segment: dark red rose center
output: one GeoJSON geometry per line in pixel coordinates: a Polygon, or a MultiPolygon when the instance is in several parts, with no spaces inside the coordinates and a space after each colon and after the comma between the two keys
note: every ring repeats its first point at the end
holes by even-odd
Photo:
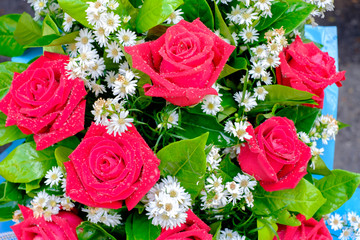
{"type": "Polygon", "coordinates": [[[116,142],[108,140],[104,140],[95,145],[92,150],[90,156],[90,165],[92,172],[96,178],[100,181],[108,181],[114,179],[123,178],[123,175],[127,175],[126,166],[126,154],[122,151],[120,146],[116,142]]]}

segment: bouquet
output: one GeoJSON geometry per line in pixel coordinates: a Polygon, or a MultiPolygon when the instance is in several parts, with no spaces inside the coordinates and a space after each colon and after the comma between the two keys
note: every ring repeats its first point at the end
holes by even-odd
{"type": "MultiPolygon", "coordinates": [[[[341,85],[346,73],[336,71],[335,60],[304,36],[304,26],[333,8],[333,1],[307,0],[88,0],[28,0],[35,11],[34,19],[28,13],[0,16],[1,45],[0,54],[12,57],[28,53],[33,48],[41,47],[44,52],[27,63],[5,62],[0,64],[1,89],[0,94],[1,125],[0,145],[24,139],[0,164],[0,175],[7,180],[0,184],[0,220],[11,220],[17,223],[11,227],[18,239],[209,239],[333,239],[324,222],[337,229],[344,223],[340,218],[328,215],[343,205],[352,195],[360,183],[360,175],[342,170],[329,170],[321,158],[324,149],[316,145],[319,140],[325,145],[346,125],[327,115],[320,115],[324,102],[324,89],[332,84],[341,85]]],[[[360,218],[353,214],[352,232],[342,233],[342,238],[347,239],[351,234],[360,239],[360,218]]]]}

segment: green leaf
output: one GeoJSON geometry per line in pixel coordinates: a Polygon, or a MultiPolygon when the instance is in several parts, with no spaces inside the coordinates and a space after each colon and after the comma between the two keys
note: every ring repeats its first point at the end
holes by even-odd
{"type": "Polygon", "coordinates": [[[272,24],[278,20],[288,9],[289,8],[289,4],[285,2],[277,2],[271,5],[271,9],[272,17],[266,17],[268,18],[262,17],[258,23],[255,28],[259,31],[263,30],[267,28],[272,24]]]}
{"type": "Polygon", "coordinates": [[[206,0],[184,0],[184,5],[180,7],[184,13],[183,16],[185,20],[191,22],[196,19],[200,17],[201,22],[205,24],[209,29],[214,30],[214,18],[211,9],[206,0]]]}
{"type": "Polygon", "coordinates": [[[28,183],[25,183],[25,189],[27,194],[32,191],[37,189],[40,188],[40,183],[42,179],[42,178],[38,179],[37,179],[28,183]]]}
{"type": "Polygon", "coordinates": [[[247,69],[247,62],[245,58],[236,58],[232,64],[232,66],[225,64],[224,68],[220,74],[219,77],[219,79],[223,78],[236,72],[242,70],[247,69]]]}
{"type": "Polygon", "coordinates": [[[76,42],[75,39],[79,34],[79,31],[75,31],[77,32],[72,32],[63,36],[60,37],[54,40],[47,45],[48,46],[57,46],[61,45],[74,43],[76,42]]]}
{"type": "Polygon", "coordinates": [[[40,25],[36,22],[33,19],[28,13],[24,12],[21,16],[16,27],[16,29],[14,32],[14,37],[19,44],[23,45],[27,45],[33,42],[42,37],[42,30],[40,25]]]}
{"type": "Polygon", "coordinates": [[[306,133],[307,134],[309,133],[317,117],[321,112],[321,109],[317,108],[313,108],[304,106],[293,106],[291,107],[287,107],[281,110],[274,115],[279,116],[286,117],[289,119],[294,121],[296,128],[297,132],[301,131],[306,133]]]}
{"type": "Polygon", "coordinates": [[[257,222],[257,227],[260,228],[261,228],[258,232],[258,240],[273,240],[276,233],[278,229],[278,227],[276,223],[272,221],[270,222],[265,219],[258,219],[257,222]]]}
{"type": "MultiPolygon", "coordinates": [[[[25,196],[18,192],[19,195],[16,196],[17,200],[7,201],[0,201],[0,221],[7,221],[12,219],[13,217],[13,213],[14,211],[19,209],[18,204],[25,205],[29,205],[32,199],[25,195],[25,196]],[[21,199],[20,197],[21,195],[21,199]]],[[[1,184],[0,187],[1,189],[1,184]]]]}
{"type": "Polygon", "coordinates": [[[86,27],[91,28],[93,27],[88,23],[88,22],[86,18],[86,12],[85,12],[89,5],[85,2],[89,2],[89,1],[93,2],[95,0],[58,0],[58,3],[63,10],[65,12],[68,14],[77,21],[79,22],[86,27]]]}
{"type": "Polygon", "coordinates": [[[144,32],[157,25],[161,23],[169,17],[171,13],[173,13],[180,5],[184,3],[183,0],[145,0],[137,16],[136,21],[136,28],[138,33],[144,32]]]}
{"type": "Polygon", "coordinates": [[[232,162],[228,154],[220,163],[219,171],[225,182],[229,182],[233,181],[233,179],[239,172],[240,174],[240,168],[232,162]]]}
{"type": "Polygon", "coordinates": [[[9,89],[11,85],[13,78],[14,72],[16,72],[20,73],[25,70],[28,66],[28,64],[11,62],[4,62],[0,63],[0,80],[1,78],[0,85],[0,99],[1,99],[5,96],[9,89]]]}
{"type": "Polygon", "coordinates": [[[69,160],[69,156],[73,151],[74,150],[66,147],[60,146],[56,148],[54,153],[57,164],[61,169],[64,174],[66,171],[64,164],[64,162],[70,161],[69,160]]]}
{"type": "Polygon", "coordinates": [[[219,239],[219,237],[221,229],[222,222],[220,221],[213,223],[209,226],[211,229],[209,233],[214,237],[211,239],[215,240],[219,239]]]}
{"type": "Polygon", "coordinates": [[[34,142],[28,142],[19,146],[12,151],[0,164],[0,175],[4,177],[8,181],[16,183],[28,183],[34,180],[44,177],[46,173],[52,166],[56,166],[56,161],[54,155],[54,148],[50,147],[41,151],[36,151],[36,146],[34,142]]]}
{"type": "Polygon", "coordinates": [[[200,135],[208,132],[209,136],[207,144],[213,144],[219,147],[225,147],[237,144],[237,140],[224,132],[224,127],[218,123],[216,118],[213,116],[200,113],[194,113],[187,111],[189,110],[184,109],[181,114],[181,129],[176,129],[175,131],[178,136],[184,139],[190,139],[200,135]]]}
{"type": "Polygon", "coordinates": [[[289,3],[289,7],[285,13],[273,24],[268,28],[271,29],[279,29],[283,27],[285,31],[285,33],[289,33],[299,26],[302,22],[303,23],[310,14],[314,9],[315,5],[310,4],[303,1],[293,0],[285,0],[289,3]]]}
{"type": "Polygon", "coordinates": [[[18,184],[12,183],[7,181],[0,183],[0,203],[12,201],[18,201],[22,199],[22,193],[18,191],[18,184]]]}
{"type": "Polygon", "coordinates": [[[331,170],[332,174],[324,177],[315,183],[316,187],[320,190],[322,194],[327,200],[325,204],[317,211],[316,215],[321,216],[332,212],[336,210],[341,207],[344,203],[350,199],[358,186],[359,186],[360,182],[360,174],[356,173],[349,172],[344,170],[337,169],[335,170],[331,170]]]}
{"type": "Polygon", "coordinates": [[[254,195],[254,206],[253,210],[256,214],[263,215],[266,209],[272,212],[285,208],[287,210],[300,213],[306,216],[307,219],[312,217],[316,212],[326,201],[319,190],[313,185],[306,180],[302,179],[294,189],[289,189],[271,192],[267,192],[259,187],[257,192],[254,195]]]}
{"type": "Polygon", "coordinates": [[[154,240],[158,238],[161,232],[161,227],[159,226],[154,226],[145,214],[140,214],[136,212],[132,213],[127,219],[125,224],[126,238],[128,240],[154,240]]]}
{"type": "Polygon", "coordinates": [[[79,139],[75,136],[70,136],[72,137],[69,137],[57,143],[57,145],[66,147],[67,148],[73,149],[73,150],[77,148],[77,147],[80,143],[79,139]]]}
{"type": "Polygon", "coordinates": [[[80,225],[76,227],[76,232],[79,240],[116,240],[116,238],[114,237],[102,228],[100,225],[96,224],[86,221],[85,221],[80,224],[80,225]]]}
{"type": "Polygon", "coordinates": [[[204,180],[203,178],[206,171],[206,160],[205,149],[206,141],[209,135],[210,134],[206,133],[198,137],[190,140],[184,140],[169,144],[158,152],[157,156],[161,161],[159,168],[163,177],[168,175],[175,176],[179,180],[181,184],[191,195],[193,199],[199,194],[202,189],[204,184],[204,180]]]}
{"type": "Polygon", "coordinates": [[[308,92],[302,91],[289,87],[281,85],[267,85],[269,86],[264,86],[265,90],[269,92],[268,93],[264,101],[260,101],[256,107],[249,112],[250,114],[268,112],[266,111],[271,111],[274,105],[277,104],[288,106],[291,106],[305,104],[313,104],[318,105],[312,98],[314,95],[308,92]]]}
{"type": "Polygon", "coordinates": [[[315,167],[314,168],[316,169],[314,169],[310,167],[308,169],[309,172],[313,174],[317,174],[319,175],[326,176],[331,174],[331,172],[328,168],[325,163],[320,156],[319,157],[318,155],[311,158],[311,162],[313,163],[315,167]]]}
{"type": "Polygon", "coordinates": [[[351,125],[343,123],[339,121],[337,121],[339,129],[340,130],[347,127],[350,127],[351,125]]]}
{"type": "Polygon", "coordinates": [[[222,121],[234,113],[238,111],[238,105],[235,101],[232,94],[227,91],[220,91],[220,92],[222,95],[221,100],[222,98],[221,105],[223,108],[223,110],[222,111],[218,113],[217,118],[218,122],[220,122],[222,121]]]}
{"type": "Polygon", "coordinates": [[[235,43],[230,31],[224,20],[218,7],[215,1],[214,2],[214,14],[215,28],[219,30],[220,30],[220,34],[229,40],[232,45],[235,45],[235,43]]]}
{"type": "Polygon", "coordinates": [[[116,0],[119,4],[119,6],[114,12],[119,15],[122,16],[126,16],[131,15],[130,24],[134,29],[135,27],[135,23],[139,10],[133,6],[129,0],[116,0]]]}
{"type": "Polygon", "coordinates": [[[2,146],[8,143],[10,143],[16,140],[21,139],[26,137],[26,135],[21,132],[17,126],[13,126],[5,127],[6,115],[1,112],[0,113],[0,146],[2,146]]]}
{"type": "Polygon", "coordinates": [[[14,32],[16,28],[16,26],[20,18],[20,14],[10,14],[8,15],[4,15],[0,17],[0,55],[11,57],[18,56],[22,55],[24,51],[23,47],[15,40],[14,36],[14,32]]]}
{"type": "Polygon", "coordinates": [[[60,33],[58,29],[58,27],[54,21],[51,17],[52,16],[47,15],[46,16],[43,21],[42,31],[42,35],[44,36],[53,34],[60,35],[60,33]]]}

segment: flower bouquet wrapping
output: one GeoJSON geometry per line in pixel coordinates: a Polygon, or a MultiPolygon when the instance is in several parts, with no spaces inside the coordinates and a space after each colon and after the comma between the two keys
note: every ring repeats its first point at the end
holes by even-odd
{"type": "MultiPolygon", "coordinates": [[[[329,170],[321,158],[324,149],[317,147],[316,141],[328,142],[346,125],[327,115],[320,115],[324,102],[324,88],[334,84],[341,86],[346,73],[336,71],[335,60],[304,36],[305,23],[315,24],[314,18],[333,8],[333,1],[302,0],[223,0],[219,1],[193,0],[28,0],[35,11],[34,19],[28,13],[0,16],[1,45],[0,54],[11,57],[21,55],[31,48],[42,47],[44,53],[27,63],[0,62],[0,121],[0,144],[4,145],[18,139],[25,139],[0,164],[0,174],[6,181],[0,184],[0,221],[14,220],[16,224],[11,227],[18,239],[242,239],[332,239],[325,222],[336,228],[343,220],[327,216],[343,205],[352,195],[360,183],[360,175],[342,170],[329,170]]],[[[353,237],[360,237],[360,220],[356,215],[351,223],[353,237]]]]}

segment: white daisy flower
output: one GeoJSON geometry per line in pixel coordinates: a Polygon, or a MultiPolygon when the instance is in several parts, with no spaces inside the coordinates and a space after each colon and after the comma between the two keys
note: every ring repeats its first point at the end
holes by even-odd
{"type": "Polygon", "coordinates": [[[252,48],[251,47],[251,51],[260,59],[263,59],[267,57],[268,56],[267,49],[266,45],[263,44],[252,48]]]}
{"type": "Polygon", "coordinates": [[[222,178],[221,176],[217,177],[216,176],[215,174],[212,174],[206,179],[207,185],[205,185],[205,189],[209,191],[212,190],[219,191],[223,191],[224,187],[224,185],[222,183],[222,178]]]}
{"type": "Polygon", "coordinates": [[[101,20],[104,22],[103,26],[106,32],[107,30],[109,33],[113,33],[120,25],[120,16],[114,13],[115,12],[112,12],[104,14],[102,16],[103,19],[101,20]]]}
{"type": "Polygon", "coordinates": [[[255,10],[251,7],[247,9],[242,9],[241,13],[239,17],[239,24],[246,24],[246,26],[252,25],[253,21],[257,20],[258,18],[258,13],[253,11],[255,10]]]}
{"type": "Polygon", "coordinates": [[[37,0],[35,1],[34,2],[33,7],[36,12],[40,12],[45,9],[46,6],[48,2],[47,0],[37,0]]]}
{"type": "Polygon", "coordinates": [[[251,124],[246,121],[238,122],[233,123],[232,121],[227,121],[229,122],[226,122],[224,130],[226,132],[228,132],[234,136],[239,138],[241,142],[242,141],[243,141],[251,139],[252,137],[246,130],[249,125],[251,124]]]}
{"type": "Polygon", "coordinates": [[[110,32],[105,29],[105,27],[101,25],[94,27],[94,32],[93,32],[95,37],[95,41],[99,44],[100,47],[104,47],[108,45],[108,37],[110,34],[110,32]]]}
{"type": "Polygon", "coordinates": [[[123,20],[122,20],[125,24],[129,22],[131,20],[131,16],[129,15],[125,16],[123,16],[123,20]]]}
{"type": "Polygon", "coordinates": [[[353,225],[358,223],[359,217],[355,212],[351,211],[352,212],[348,212],[347,217],[349,222],[352,227],[353,225]]]}
{"type": "Polygon", "coordinates": [[[304,132],[299,132],[298,135],[299,139],[303,142],[307,144],[311,143],[310,142],[310,139],[308,135],[304,132]]]}
{"type": "Polygon", "coordinates": [[[118,77],[115,82],[113,86],[113,94],[118,97],[121,98],[127,98],[130,94],[130,96],[134,94],[135,94],[138,80],[135,79],[135,75],[133,72],[129,71],[127,71],[126,73],[125,71],[125,76],[123,75],[118,75],[118,77]]]}
{"type": "Polygon", "coordinates": [[[249,192],[245,194],[245,202],[246,200],[247,207],[252,208],[254,205],[254,200],[252,192],[249,192]]]}
{"type": "Polygon", "coordinates": [[[106,11],[107,9],[106,4],[107,6],[108,0],[98,0],[94,2],[88,2],[86,3],[90,5],[89,6],[87,10],[85,11],[90,12],[97,12],[101,13],[106,11]]]}
{"type": "Polygon", "coordinates": [[[272,77],[269,72],[264,72],[266,73],[262,76],[261,77],[261,81],[265,83],[267,85],[271,85],[272,83],[272,79],[273,81],[272,77]]]}
{"type": "Polygon", "coordinates": [[[91,77],[91,78],[96,79],[100,78],[99,77],[104,75],[104,71],[106,67],[103,58],[98,58],[93,61],[94,63],[92,67],[89,70],[91,77]]]}
{"type": "Polygon", "coordinates": [[[37,205],[42,207],[43,209],[46,206],[50,198],[50,197],[45,191],[45,190],[41,191],[34,197],[34,198],[31,202],[32,205],[35,206],[37,205]]]}
{"type": "Polygon", "coordinates": [[[254,97],[255,97],[259,100],[264,101],[267,94],[268,94],[268,90],[267,92],[264,87],[258,87],[254,89],[254,97]]]}
{"type": "Polygon", "coordinates": [[[98,27],[102,26],[106,23],[103,22],[103,16],[102,18],[103,13],[96,11],[88,11],[89,9],[88,7],[86,18],[89,24],[93,26],[98,27]]]}
{"type": "Polygon", "coordinates": [[[234,177],[234,181],[238,183],[240,186],[240,192],[243,193],[247,194],[252,190],[254,190],[255,185],[256,187],[257,182],[247,175],[243,175],[239,173],[234,177]]]}
{"type": "Polygon", "coordinates": [[[64,19],[63,24],[64,30],[65,32],[69,32],[72,26],[73,26],[73,22],[75,22],[75,19],[74,19],[69,15],[66,13],[64,13],[64,19]]]}
{"type": "Polygon", "coordinates": [[[220,112],[222,108],[221,105],[221,100],[222,100],[219,96],[213,95],[207,95],[203,100],[201,107],[204,113],[215,116],[218,112],[220,112]]]}
{"type": "Polygon", "coordinates": [[[227,228],[224,228],[226,229],[220,231],[219,240],[244,240],[247,238],[244,236],[240,236],[238,232],[231,230],[227,228]]]}
{"type": "Polygon", "coordinates": [[[184,13],[180,10],[182,9],[178,9],[176,10],[170,14],[170,15],[165,21],[166,24],[176,24],[180,22],[183,18],[181,15],[184,13]]]}
{"type": "Polygon", "coordinates": [[[105,81],[106,81],[109,88],[112,88],[113,87],[115,82],[118,77],[118,73],[117,75],[114,71],[108,71],[106,74],[105,81]]]}
{"type": "Polygon", "coordinates": [[[178,125],[178,121],[179,117],[178,113],[175,111],[173,111],[168,117],[165,122],[166,124],[167,129],[169,129],[176,125],[178,125]]]}
{"type": "Polygon", "coordinates": [[[73,207],[74,209],[75,205],[71,200],[69,197],[65,196],[66,197],[62,198],[60,203],[62,207],[63,210],[67,211],[71,211],[73,207]]]}
{"type": "Polygon", "coordinates": [[[341,233],[339,237],[339,240],[349,240],[351,238],[352,232],[353,232],[351,228],[344,228],[341,233]]]}
{"type": "Polygon", "coordinates": [[[119,3],[118,2],[114,0],[110,0],[107,5],[107,7],[111,10],[115,10],[119,7],[119,3]]]}
{"type": "Polygon", "coordinates": [[[99,94],[104,94],[102,93],[106,92],[105,86],[101,84],[97,84],[96,82],[91,82],[91,87],[92,91],[95,95],[97,98],[99,94]]]}
{"type": "Polygon", "coordinates": [[[227,14],[226,18],[233,22],[237,24],[240,24],[240,21],[242,10],[240,7],[240,5],[236,5],[236,7],[231,7],[232,9],[230,13],[227,13],[227,14]]]}
{"type": "Polygon", "coordinates": [[[255,1],[255,3],[254,7],[255,7],[262,11],[269,10],[271,7],[271,2],[274,0],[257,0],[259,1],[255,1]]]}
{"type": "Polygon", "coordinates": [[[73,58],[77,57],[78,53],[77,48],[75,43],[69,43],[71,44],[67,44],[66,47],[66,51],[68,55],[72,58],[73,58]]]}
{"type": "Polygon", "coordinates": [[[249,75],[254,79],[260,79],[261,77],[266,75],[266,70],[265,72],[266,67],[262,61],[258,61],[260,62],[254,62],[252,63],[252,67],[250,71],[249,70],[249,75]]]}
{"type": "Polygon", "coordinates": [[[105,50],[107,54],[107,58],[108,57],[112,59],[114,63],[119,63],[119,62],[124,55],[121,50],[120,46],[115,41],[111,43],[110,43],[106,49],[105,50]]]}
{"type": "Polygon", "coordinates": [[[76,47],[81,50],[85,48],[92,48],[92,44],[94,41],[92,32],[88,28],[84,28],[79,31],[79,36],[75,38],[76,43],[76,47]]]}
{"type": "Polygon", "coordinates": [[[59,183],[62,179],[63,175],[60,167],[55,166],[51,168],[53,169],[48,170],[45,176],[46,180],[45,183],[46,185],[50,185],[50,187],[55,186],[53,185],[58,185],[59,183]]]}
{"type": "Polygon", "coordinates": [[[258,31],[254,28],[250,26],[248,26],[242,30],[239,35],[245,43],[253,43],[254,41],[258,41],[258,35],[259,35],[258,31]]]}
{"type": "Polygon", "coordinates": [[[117,114],[115,114],[111,115],[111,118],[107,127],[107,133],[109,134],[113,134],[115,137],[118,133],[121,137],[121,133],[127,131],[128,127],[131,127],[132,125],[131,123],[135,120],[132,118],[127,118],[127,117],[129,113],[128,111],[121,111],[119,115],[117,114]]]}
{"type": "Polygon", "coordinates": [[[337,213],[333,214],[335,215],[331,215],[328,222],[332,230],[336,230],[334,231],[341,230],[343,228],[343,224],[344,222],[341,216],[337,213]]]}
{"type": "Polygon", "coordinates": [[[275,68],[279,66],[280,66],[281,62],[280,61],[280,57],[279,59],[278,55],[268,55],[262,62],[265,67],[266,68],[270,67],[275,68]]]}
{"type": "Polygon", "coordinates": [[[127,30],[123,29],[121,29],[116,35],[119,40],[120,43],[124,46],[132,46],[136,44],[136,33],[128,29],[127,30]]]}

